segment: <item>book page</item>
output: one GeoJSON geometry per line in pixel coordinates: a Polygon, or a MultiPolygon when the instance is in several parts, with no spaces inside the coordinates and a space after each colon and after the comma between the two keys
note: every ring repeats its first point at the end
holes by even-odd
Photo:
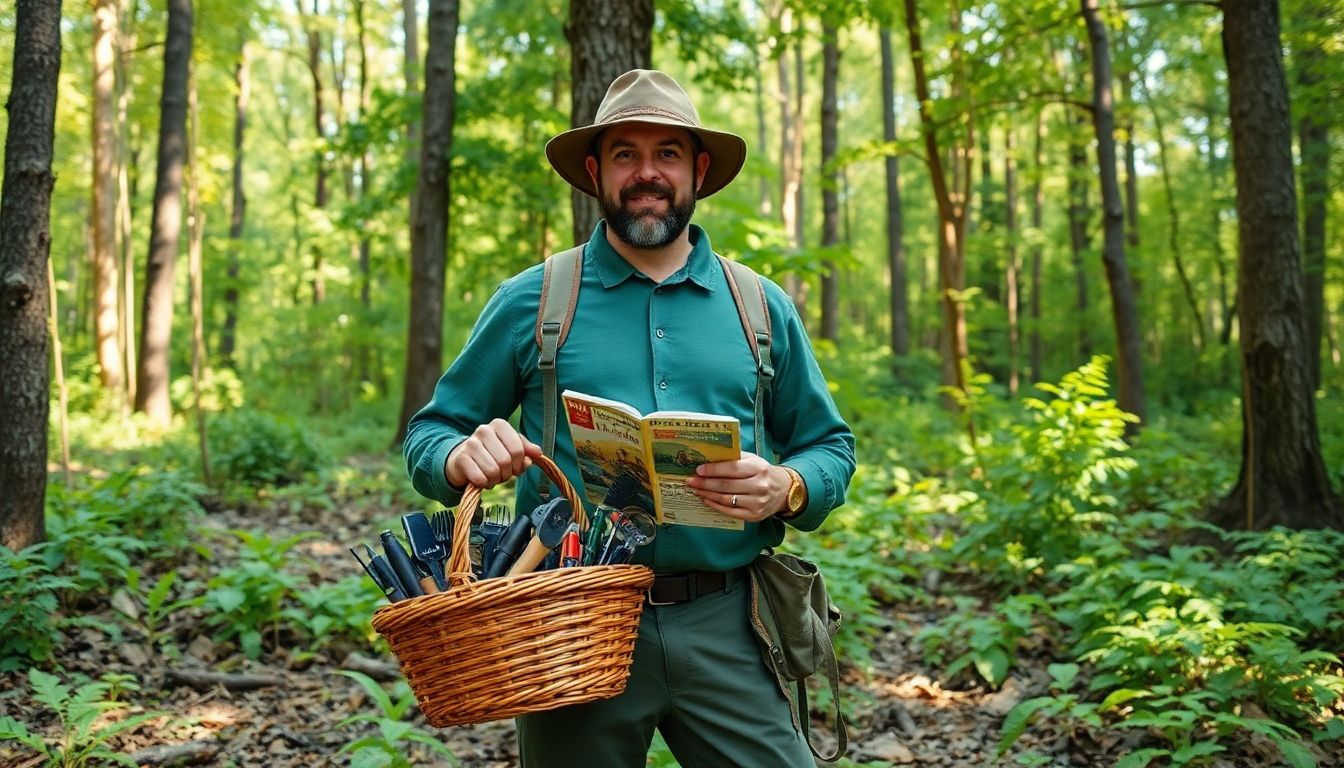
{"type": "Polygon", "coordinates": [[[657,509],[660,523],[697,526],[742,531],[744,522],[710,508],[684,484],[700,464],[741,458],[739,421],[730,417],[676,418],[661,414],[645,420],[645,431],[650,447],[652,468],[655,474],[657,509]]]}
{"type": "Polygon", "coordinates": [[[565,411],[576,451],[585,498],[594,503],[602,503],[611,487],[620,477],[628,475],[634,479],[638,499],[623,498],[616,502],[622,507],[634,502],[651,512],[655,511],[652,480],[644,461],[645,450],[642,441],[641,425],[637,417],[628,412],[629,406],[565,390],[563,396],[565,411]]]}

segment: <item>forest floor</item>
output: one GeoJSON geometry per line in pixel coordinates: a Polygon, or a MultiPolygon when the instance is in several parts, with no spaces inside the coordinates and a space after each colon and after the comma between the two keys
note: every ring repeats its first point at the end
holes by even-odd
{"type": "MultiPolygon", "coordinates": [[[[388,680],[399,674],[391,655],[371,660],[339,650],[314,653],[268,649],[257,662],[249,660],[230,645],[211,642],[189,615],[173,614],[164,630],[176,641],[181,653],[168,656],[158,652],[131,628],[119,640],[93,628],[71,628],[56,656],[67,680],[76,672],[95,679],[110,672],[135,676],[141,688],[121,696],[136,711],[159,710],[167,715],[113,737],[109,745],[145,765],[168,764],[155,751],[174,744],[188,744],[196,764],[226,766],[307,766],[348,765],[351,757],[340,748],[377,730],[371,723],[340,724],[353,714],[379,712],[362,688],[338,670],[351,667],[388,680]],[[254,690],[231,690],[220,684],[193,687],[180,681],[181,673],[212,671],[269,678],[269,684],[254,690]]],[[[981,766],[993,764],[1003,718],[1020,700],[1047,692],[1046,653],[1027,648],[1006,684],[996,692],[975,685],[967,675],[949,681],[925,663],[913,637],[952,608],[951,599],[935,601],[934,606],[895,605],[884,608],[887,630],[873,648],[870,675],[847,669],[842,691],[850,703],[849,764],[888,766],[981,766]]],[[[302,543],[293,568],[307,569],[314,583],[345,576],[356,567],[344,544],[369,538],[373,521],[393,514],[364,502],[342,503],[328,509],[268,507],[213,510],[205,523],[217,530],[264,527],[273,539],[313,531],[320,535],[302,543]]],[[[1053,723],[1037,723],[1016,744],[1000,765],[1110,766],[1139,743],[1143,733],[1073,729],[1053,723]]],[[[410,721],[440,739],[466,768],[517,766],[513,723],[508,721],[434,731],[414,709],[410,721]]],[[[0,715],[11,715],[52,742],[63,730],[54,713],[31,700],[25,677],[12,673],[0,678],[0,715]]],[[[1281,764],[1273,744],[1248,739],[1210,765],[1220,768],[1251,768],[1281,764]]],[[[180,577],[206,583],[212,571],[228,565],[229,557],[193,558],[178,568],[180,577]]],[[[0,742],[0,765],[29,768],[43,765],[43,759],[0,742]]],[[[126,622],[113,609],[115,595],[86,608],[109,623],[126,622]]],[[[417,746],[409,756],[413,765],[452,765],[451,761],[417,746]]],[[[814,729],[828,748],[830,728],[814,716],[814,729]]],[[[1321,767],[1344,766],[1343,758],[1322,755],[1321,767]]]]}

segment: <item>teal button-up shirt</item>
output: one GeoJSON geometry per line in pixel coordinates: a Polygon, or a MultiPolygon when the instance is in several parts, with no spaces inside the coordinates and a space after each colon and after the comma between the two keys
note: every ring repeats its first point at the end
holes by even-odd
{"type": "MultiPolygon", "coordinates": [[[[702,228],[691,226],[692,251],[684,267],[658,284],[631,266],[607,241],[604,222],[599,224],[584,250],[582,279],[572,327],[557,357],[558,392],[569,389],[623,401],[644,413],[660,410],[692,410],[736,417],[741,423],[743,448],[798,470],[808,489],[808,508],[787,523],[803,530],[814,530],[843,499],[855,467],[854,436],[837,411],[793,303],[777,284],[763,278],[772,331],[772,359],[775,371],[766,422],[765,447],[759,447],[754,433],[756,369],[726,277],[702,228]]],[[[463,350],[437,384],[433,398],[409,423],[404,451],[413,485],[423,495],[453,507],[462,495],[448,484],[444,470],[448,454],[480,424],[510,416],[521,403],[521,433],[540,444],[543,432],[542,384],[535,333],[544,266],[538,264],[503,282],[483,310],[463,350]]],[[[729,569],[750,563],[761,549],[782,542],[785,522],[773,517],[737,532],[676,525],[661,526],[653,542],[637,552],[635,560],[661,571],[729,569]]],[[[581,478],[562,405],[558,405],[554,459],[572,482],[581,478]]],[[[517,480],[516,510],[532,510],[540,501],[537,488],[541,470],[534,467],[517,480]]]]}

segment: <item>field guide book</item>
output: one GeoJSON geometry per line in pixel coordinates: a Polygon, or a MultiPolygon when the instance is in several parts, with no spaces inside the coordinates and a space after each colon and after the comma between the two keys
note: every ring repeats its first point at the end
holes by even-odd
{"type": "Polygon", "coordinates": [[[566,390],[562,394],[587,500],[601,504],[611,486],[624,474],[637,480],[647,505],[656,515],[659,524],[685,525],[742,531],[743,521],[713,510],[684,484],[700,464],[741,458],[740,425],[736,418],[684,411],[660,411],[644,415],[622,402],[566,390]]]}

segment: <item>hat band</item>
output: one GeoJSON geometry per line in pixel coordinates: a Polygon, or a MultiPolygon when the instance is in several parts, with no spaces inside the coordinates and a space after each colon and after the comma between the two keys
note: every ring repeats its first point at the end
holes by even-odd
{"type": "Polygon", "coordinates": [[[605,117],[602,122],[607,123],[628,118],[632,116],[646,116],[653,115],[672,119],[686,124],[691,127],[699,127],[694,121],[687,119],[684,115],[668,110],[654,106],[640,106],[619,111],[605,117]]]}

